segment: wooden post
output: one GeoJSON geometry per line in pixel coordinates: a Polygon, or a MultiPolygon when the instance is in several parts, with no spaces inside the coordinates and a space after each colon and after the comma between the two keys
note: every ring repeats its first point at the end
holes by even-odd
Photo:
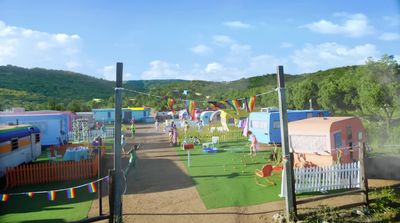
{"type": "Polygon", "coordinates": [[[287,219],[291,221],[295,219],[297,215],[296,201],[294,183],[293,160],[293,154],[289,151],[288,130],[287,108],[285,87],[284,78],[284,73],[283,66],[277,66],[277,79],[279,102],[279,110],[281,133],[281,143],[283,151],[283,156],[284,168],[286,179],[285,178],[286,188],[286,193],[285,197],[286,205],[286,215],[287,219]]]}
{"type": "Polygon", "coordinates": [[[114,199],[115,181],[115,170],[109,170],[108,177],[109,175],[109,213],[110,211],[109,218],[109,223],[113,223],[114,221],[114,212],[115,214],[114,205],[114,199]]]}
{"type": "Polygon", "coordinates": [[[365,151],[365,143],[359,143],[359,152],[360,174],[359,172],[361,180],[360,181],[360,188],[362,191],[362,199],[366,209],[367,212],[369,207],[368,186],[368,180],[366,176],[365,167],[365,160],[366,156],[365,151]]]}
{"type": "Polygon", "coordinates": [[[114,169],[115,171],[114,176],[116,180],[114,181],[115,186],[114,193],[114,206],[115,210],[114,213],[114,222],[118,223],[122,221],[122,202],[121,198],[122,194],[122,187],[121,152],[121,138],[122,116],[122,84],[123,64],[119,62],[116,65],[116,77],[115,100],[115,114],[114,127],[115,131],[114,144],[114,169]]]}
{"type": "MultiPolygon", "coordinates": [[[[99,216],[103,215],[102,214],[102,181],[98,181],[98,194],[99,210],[99,216]]],[[[98,179],[102,178],[101,177],[101,151],[99,148],[97,157],[98,159],[98,179]]]]}

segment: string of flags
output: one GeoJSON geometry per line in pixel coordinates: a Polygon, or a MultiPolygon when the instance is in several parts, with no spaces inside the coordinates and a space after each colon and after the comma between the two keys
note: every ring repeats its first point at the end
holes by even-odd
{"type": "Polygon", "coordinates": [[[34,198],[35,194],[47,194],[47,197],[49,201],[55,201],[57,193],[65,191],[66,192],[66,196],[68,199],[72,199],[76,198],[76,189],[78,188],[87,187],[89,193],[95,193],[97,192],[96,183],[105,180],[109,181],[109,175],[104,177],[88,183],[77,186],[76,186],[69,188],[60,189],[47,191],[25,192],[13,193],[4,194],[0,194],[0,197],[2,202],[6,202],[8,201],[10,196],[19,195],[25,195],[31,198],[34,198]]]}
{"type": "MultiPolygon", "coordinates": [[[[170,97],[165,96],[163,97],[142,92],[129,89],[124,89],[125,91],[129,91],[140,94],[156,97],[164,100],[166,104],[168,109],[174,113],[175,112],[174,108],[174,104],[178,101],[176,100],[183,101],[186,110],[193,120],[195,119],[196,105],[196,101],[211,104],[213,108],[224,109],[231,108],[237,114],[239,114],[239,111],[243,109],[247,112],[252,112],[254,109],[257,97],[267,94],[275,92],[277,89],[262,93],[254,95],[254,96],[235,99],[230,99],[218,101],[202,101],[198,100],[178,99],[174,99],[170,97]]],[[[186,89],[183,93],[187,95],[188,91],[186,89]]]]}

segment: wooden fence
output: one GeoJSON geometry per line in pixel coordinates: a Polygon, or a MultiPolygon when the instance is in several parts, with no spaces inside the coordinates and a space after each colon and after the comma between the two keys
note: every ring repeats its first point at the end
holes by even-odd
{"type": "MultiPolygon", "coordinates": [[[[295,193],[312,192],[321,192],[325,191],[341,189],[360,188],[360,162],[354,162],[352,163],[348,163],[322,167],[302,168],[294,168],[295,188],[295,193]]],[[[284,172],[282,172],[281,197],[285,195],[286,186],[285,181],[284,172]]]]}
{"type": "Polygon", "coordinates": [[[324,191],[341,189],[348,188],[360,188],[359,162],[354,162],[352,163],[348,163],[322,167],[302,168],[294,168],[295,184],[295,189],[296,193],[309,192],[324,191]]]}
{"type": "Polygon", "coordinates": [[[6,169],[6,189],[9,189],[18,186],[33,184],[37,184],[54,182],[59,181],[65,181],[82,179],[91,178],[96,176],[98,172],[98,163],[99,155],[96,155],[93,159],[78,161],[51,162],[47,163],[35,163],[6,169]]]}

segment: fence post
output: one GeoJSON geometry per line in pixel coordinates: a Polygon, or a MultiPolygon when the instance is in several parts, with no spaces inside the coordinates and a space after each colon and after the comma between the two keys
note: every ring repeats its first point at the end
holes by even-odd
{"type": "MultiPolygon", "coordinates": [[[[98,184],[98,194],[99,210],[99,214],[101,217],[102,213],[102,181],[99,181],[98,184]]],[[[97,157],[98,165],[98,179],[102,178],[101,177],[101,159],[102,156],[101,155],[102,152],[100,148],[99,148],[97,157]]]]}
{"type": "Polygon", "coordinates": [[[365,143],[359,143],[359,157],[360,167],[359,165],[360,173],[361,180],[360,185],[361,183],[360,187],[362,191],[362,194],[361,194],[364,205],[365,205],[366,211],[368,211],[369,206],[368,187],[368,180],[366,176],[365,169],[365,156],[366,158],[365,151],[365,143]]]}
{"type": "Polygon", "coordinates": [[[114,221],[114,211],[115,213],[114,206],[114,199],[115,193],[114,195],[115,185],[115,170],[109,170],[109,175],[108,173],[109,179],[109,213],[110,211],[109,218],[109,223],[113,223],[114,221]]]}

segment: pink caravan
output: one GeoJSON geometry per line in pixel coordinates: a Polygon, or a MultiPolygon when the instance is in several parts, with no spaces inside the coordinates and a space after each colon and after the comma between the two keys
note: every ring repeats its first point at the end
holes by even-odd
{"type": "Polygon", "coordinates": [[[294,155],[294,166],[299,167],[326,166],[338,163],[347,163],[357,161],[359,159],[358,155],[359,143],[365,143],[366,139],[365,128],[364,128],[360,119],[356,117],[316,117],[288,123],[289,139],[289,147],[294,155]]]}

